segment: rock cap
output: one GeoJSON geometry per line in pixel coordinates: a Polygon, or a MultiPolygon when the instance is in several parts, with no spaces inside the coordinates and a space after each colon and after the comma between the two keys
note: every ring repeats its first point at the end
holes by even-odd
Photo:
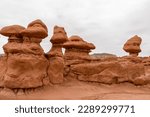
{"type": "Polygon", "coordinates": [[[27,28],[32,27],[35,25],[36,27],[36,24],[40,24],[46,31],[48,34],[48,29],[46,25],[39,19],[35,20],[28,24],[27,28]]]}
{"type": "Polygon", "coordinates": [[[46,31],[43,27],[30,27],[26,29],[25,29],[22,31],[21,32],[22,35],[29,37],[39,38],[43,39],[47,37],[48,35],[46,31]]]}
{"type": "Polygon", "coordinates": [[[50,41],[52,42],[50,43],[63,43],[67,41],[68,39],[67,35],[65,31],[64,27],[54,26],[53,35],[50,41]]]}
{"type": "Polygon", "coordinates": [[[71,48],[84,49],[90,50],[91,49],[95,49],[95,46],[91,43],[89,43],[83,40],[81,37],[74,35],[75,36],[71,36],[69,39],[69,41],[67,41],[67,42],[63,44],[63,47],[67,49],[71,48]]]}
{"type": "Polygon", "coordinates": [[[0,30],[0,34],[2,34],[4,36],[10,37],[11,36],[22,37],[21,32],[21,31],[25,29],[23,26],[17,25],[12,25],[4,27],[0,30]]]}
{"type": "Polygon", "coordinates": [[[22,35],[25,36],[30,37],[43,39],[48,36],[48,30],[46,26],[41,20],[37,19],[38,20],[35,20],[30,23],[29,24],[27,28],[28,29],[25,29],[22,31],[21,32],[22,35]]]}
{"type": "Polygon", "coordinates": [[[124,45],[123,49],[127,52],[132,53],[137,53],[141,52],[140,45],[142,41],[141,37],[140,37],[136,35],[134,36],[128,40],[127,41],[124,45]]]}

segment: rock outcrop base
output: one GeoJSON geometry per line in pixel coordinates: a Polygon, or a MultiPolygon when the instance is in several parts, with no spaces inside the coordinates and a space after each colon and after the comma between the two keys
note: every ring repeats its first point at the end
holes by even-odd
{"type": "MultiPolygon", "coordinates": [[[[95,57],[89,54],[95,47],[92,43],[89,43],[85,41],[80,37],[76,35],[68,38],[66,31],[63,27],[55,26],[54,29],[53,34],[50,40],[52,46],[49,52],[45,53],[43,49],[39,43],[48,36],[48,29],[46,25],[42,21],[38,19],[28,24],[27,28],[19,25],[15,25],[7,26],[1,29],[0,32],[1,35],[8,37],[8,42],[3,47],[5,53],[0,57],[0,95],[14,96],[28,94],[39,91],[43,91],[46,89],[50,90],[57,86],[62,86],[70,82],[75,81],[82,84],[87,83],[94,83],[112,85],[118,85],[122,83],[130,83],[135,86],[145,86],[150,84],[150,57],[139,57],[138,55],[141,50],[140,45],[142,41],[141,37],[135,36],[133,37],[126,42],[123,48],[126,52],[129,52],[129,56],[119,57],[115,56],[95,57]],[[64,48],[66,52],[62,53],[62,48],[64,48]]],[[[71,86],[75,86],[73,85],[69,84],[71,86]]]]}

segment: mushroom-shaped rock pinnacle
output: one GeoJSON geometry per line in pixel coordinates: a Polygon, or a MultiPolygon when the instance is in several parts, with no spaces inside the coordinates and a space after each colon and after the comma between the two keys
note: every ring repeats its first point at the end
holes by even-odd
{"type": "Polygon", "coordinates": [[[83,40],[81,37],[77,36],[72,36],[69,38],[69,42],[68,40],[67,42],[63,44],[63,47],[67,49],[71,48],[84,49],[88,50],[95,49],[95,46],[91,43],[89,43],[83,40]]]}
{"type": "Polygon", "coordinates": [[[21,32],[22,35],[28,37],[36,38],[41,39],[43,39],[48,36],[48,30],[46,26],[42,21],[38,19],[39,20],[36,20],[30,23],[29,24],[27,28],[28,29],[26,29],[22,31],[21,32]]]}
{"type": "Polygon", "coordinates": [[[56,25],[55,24],[53,32],[54,34],[59,33],[63,33],[67,35],[64,28],[65,27],[61,27],[56,25]]]}
{"type": "Polygon", "coordinates": [[[64,28],[63,27],[55,26],[54,25],[54,30],[53,35],[50,41],[53,43],[63,43],[69,40],[68,39],[68,38],[64,28]]]}
{"type": "Polygon", "coordinates": [[[132,53],[137,53],[137,56],[140,51],[141,53],[140,45],[142,41],[141,37],[138,37],[136,34],[135,36],[131,38],[128,40],[127,41],[124,45],[123,49],[127,52],[132,53]]]}
{"type": "Polygon", "coordinates": [[[39,19],[35,20],[28,24],[27,28],[32,27],[37,27],[42,26],[46,31],[48,34],[48,29],[46,25],[39,19]]]}
{"type": "Polygon", "coordinates": [[[21,31],[25,29],[23,26],[17,25],[12,25],[4,27],[0,30],[0,34],[2,34],[3,36],[12,37],[10,36],[22,37],[21,32],[21,31]]]}
{"type": "Polygon", "coordinates": [[[43,39],[48,36],[48,35],[46,31],[43,27],[30,27],[22,31],[21,32],[22,35],[27,37],[31,37],[43,39]]]}

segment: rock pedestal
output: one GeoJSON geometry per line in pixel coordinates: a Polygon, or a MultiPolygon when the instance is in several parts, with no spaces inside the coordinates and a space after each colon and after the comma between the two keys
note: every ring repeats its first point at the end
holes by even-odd
{"type": "Polygon", "coordinates": [[[8,37],[8,43],[3,46],[4,51],[7,56],[8,54],[13,52],[14,53],[20,52],[21,50],[20,51],[21,46],[20,42],[21,43],[23,42],[23,38],[20,32],[25,29],[25,28],[19,25],[10,25],[12,26],[7,26],[3,28],[0,30],[0,34],[2,34],[4,36],[8,37]]]}
{"type": "Polygon", "coordinates": [[[51,41],[52,45],[52,48],[51,49],[47,54],[49,60],[49,64],[48,73],[50,80],[51,83],[55,84],[62,83],[64,79],[63,75],[64,71],[64,62],[62,50],[62,44],[68,39],[65,31],[63,27],[61,27],[55,26],[54,28],[54,32],[52,37],[50,41],[51,41]]]}
{"type": "Polygon", "coordinates": [[[123,49],[127,52],[129,53],[129,55],[134,57],[138,56],[139,52],[141,52],[140,45],[142,41],[142,39],[136,35],[135,36],[128,40],[124,45],[123,49]]]}

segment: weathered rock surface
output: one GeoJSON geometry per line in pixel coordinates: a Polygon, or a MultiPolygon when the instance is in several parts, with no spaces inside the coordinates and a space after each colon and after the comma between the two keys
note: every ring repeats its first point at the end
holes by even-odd
{"type": "Polygon", "coordinates": [[[7,58],[3,56],[1,56],[0,59],[0,69],[1,67],[0,72],[0,87],[4,87],[4,76],[6,72],[6,60],[7,58]]]}
{"type": "Polygon", "coordinates": [[[71,65],[68,71],[69,72],[73,73],[73,74],[77,75],[78,79],[81,80],[86,81],[90,81],[104,83],[112,84],[112,83],[129,82],[134,82],[138,77],[143,76],[145,75],[144,66],[143,64],[136,64],[128,61],[122,62],[116,61],[112,60],[114,61],[105,61],[99,62],[83,63],[71,65]]]}
{"type": "Polygon", "coordinates": [[[64,61],[62,57],[53,57],[49,59],[49,63],[50,61],[48,69],[48,73],[50,80],[50,82],[54,84],[61,83],[64,81],[64,75],[63,77],[64,67],[64,61]]]}
{"type": "Polygon", "coordinates": [[[64,42],[68,40],[68,38],[64,28],[63,27],[55,26],[54,29],[53,33],[54,33],[50,41],[51,41],[52,45],[52,47],[48,53],[47,54],[49,62],[48,73],[51,83],[55,84],[62,83],[64,80],[64,75],[63,77],[64,69],[64,62],[62,50],[62,45],[64,42]]]}
{"type": "Polygon", "coordinates": [[[127,52],[128,52],[130,56],[138,56],[139,52],[141,52],[140,45],[142,41],[142,39],[136,35],[135,36],[128,40],[127,41],[124,45],[123,49],[127,52]]]}
{"type": "Polygon", "coordinates": [[[14,25],[2,28],[0,32],[1,34],[5,36],[9,36],[8,43],[4,45],[4,51],[6,55],[6,62],[4,62],[0,63],[1,66],[5,66],[3,70],[1,70],[2,76],[1,74],[0,79],[4,82],[0,82],[2,87],[6,87],[11,89],[20,88],[34,88],[39,87],[44,85],[43,82],[46,79],[48,79],[47,70],[49,63],[44,54],[44,52],[41,46],[40,45],[41,40],[47,36],[47,28],[44,23],[40,20],[35,20],[29,24],[28,28],[26,30],[23,26],[14,25]],[[37,40],[39,41],[34,41],[37,40]]]}
{"type": "MultiPolygon", "coordinates": [[[[127,82],[132,84],[145,86],[150,84],[150,57],[138,57],[139,52],[141,52],[140,45],[142,41],[141,37],[135,36],[128,40],[124,45],[123,49],[128,52],[130,56],[118,57],[114,55],[104,53],[99,56],[95,57],[89,54],[95,47],[92,43],[88,43],[78,36],[72,36],[68,39],[66,31],[63,27],[55,26],[53,32],[50,42],[52,43],[52,47],[48,53],[44,53],[44,51],[40,44],[43,39],[48,36],[48,30],[46,25],[39,19],[35,20],[28,24],[27,28],[17,25],[6,26],[0,30],[0,34],[8,37],[8,42],[3,47],[5,54],[2,56],[0,56],[0,95],[2,94],[5,96],[20,96],[38,91],[43,91],[45,87],[50,91],[52,91],[51,86],[55,89],[59,85],[52,85],[57,84],[64,83],[61,88],[66,93],[64,86],[70,88],[69,86],[76,85],[77,82],[79,86],[85,87],[90,85],[95,82],[98,83],[112,84],[112,85],[116,84],[118,85],[127,82]],[[62,47],[65,48],[65,53],[62,52],[62,47]],[[84,80],[86,82],[80,82],[84,80]],[[83,84],[87,86],[84,86],[81,85],[83,84]]],[[[77,96],[80,89],[75,90],[77,96]]],[[[100,87],[97,91],[99,92],[100,87]]]]}
{"type": "Polygon", "coordinates": [[[29,41],[31,42],[38,43],[39,44],[42,40],[43,39],[47,37],[48,35],[48,30],[46,26],[42,21],[38,19],[39,20],[36,20],[30,23],[29,24],[27,28],[21,31],[21,35],[25,36],[24,37],[24,41],[26,41],[26,37],[29,37],[29,41]]]}
{"type": "Polygon", "coordinates": [[[63,48],[65,48],[65,52],[64,57],[66,60],[69,59],[90,59],[91,57],[90,58],[89,54],[91,51],[91,49],[95,49],[95,46],[91,43],[89,43],[83,40],[81,37],[77,36],[71,36],[67,42],[63,44],[63,48]]]}
{"type": "Polygon", "coordinates": [[[43,56],[27,55],[22,54],[18,55],[12,55],[8,56],[7,62],[7,66],[9,66],[6,71],[4,78],[4,86],[10,88],[28,88],[39,87],[43,85],[43,79],[47,77],[47,73],[46,71],[48,66],[48,62],[46,58],[43,56]]]}
{"type": "Polygon", "coordinates": [[[1,94],[6,97],[16,98],[15,97],[15,93],[13,92],[14,91],[8,88],[4,88],[0,91],[0,95],[1,94]]]}

